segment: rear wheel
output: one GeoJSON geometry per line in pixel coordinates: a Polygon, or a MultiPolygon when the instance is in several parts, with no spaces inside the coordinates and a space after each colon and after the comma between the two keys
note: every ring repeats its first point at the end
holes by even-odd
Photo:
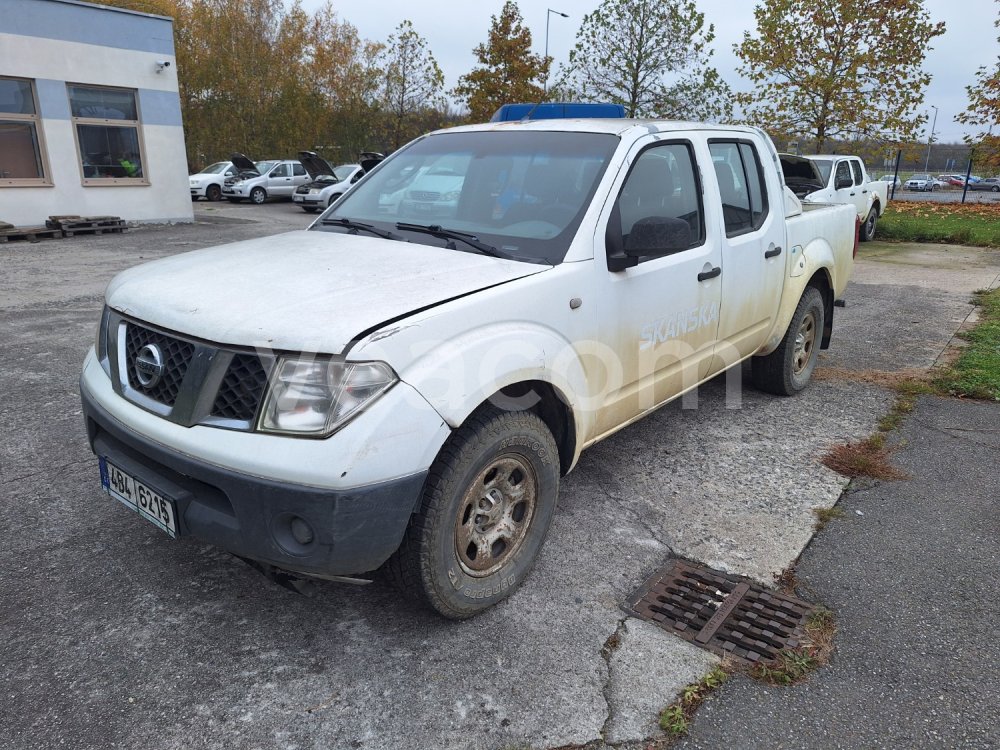
{"type": "Polygon", "coordinates": [[[770,354],[754,358],[752,362],[752,381],[758,389],[781,396],[789,396],[797,394],[807,386],[816,365],[825,323],[825,309],[822,295],[817,288],[809,286],[802,296],[784,337],[776,350],[770,354]]]}
{"type": "Polygon", "coordinates": [[[866,242],[874,239],[878,216],[878,205],[873,205],[865,221],[862,225],[859,235],[859,239],[866,242]]]}
{"type": "Polygon", "coordinates": [[[267,197],[266,191],[260,187],[255,187],[250,191],[249,197],[252,203],[259,205],[264,203],[267,197]]]}
{"type": "Polygon", "coordinates": [[[206,197],[208,201],[215,202],[221,200],[222,194],[220,186],[215,184],[210,184],[206,190],[206,197]]]}
{"type": "Polygon", "coordinates": [[[413,516],[400,547],[385,567],[403,593],[416,597],[448,619],[465,619],[481,612],[509,596],[527,578],[545,538],[556,506],[559,477],[558,451],[551,433],[537,416],[528,412],[506,412],[490,407],[476,412],[450,437],[431,467],[418,512],[413,516]]]}

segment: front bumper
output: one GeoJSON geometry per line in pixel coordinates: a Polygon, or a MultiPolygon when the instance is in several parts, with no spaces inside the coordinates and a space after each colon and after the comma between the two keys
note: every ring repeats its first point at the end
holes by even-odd
{"type": "Polygon", "coordinates": [[[96,455],[103,456],[156,491],[175,501],[179,533],[217,546],[235,554],[293,571],[323,576],[361,574],[378,568],[397,548],[421,494],[427,471],[351,489],[327,489],[261,478],[204,462],[144,437],[117,420],[92,397],[81,382],[81,395],[89,444],[96,455]],[[290,531],[295,516],[307,522],[313,533],[312,541],[301,545],[290,531]]]}
{"type": "Polygon", "coordinates": [[[190,188],[190,193],[192,197],[206,197],[207,185],[191,185],[190,188]]]}
{"type": "Polygon", "coordinates": [[[319,194],[309,194],[293,193],[292,198],[293,202],[308,205],[319,206],[323,205],[323,201],[319,194]]]}

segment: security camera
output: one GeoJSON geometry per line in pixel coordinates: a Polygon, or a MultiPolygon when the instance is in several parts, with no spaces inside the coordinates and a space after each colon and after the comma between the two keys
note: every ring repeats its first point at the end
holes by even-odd
{"type": "Polygon", "coordinates": [[[157,69],[156,72],[159,73],[164,69],[170,67],[171,64],[170,61],[156,61],[155,64],[157,69]]]}

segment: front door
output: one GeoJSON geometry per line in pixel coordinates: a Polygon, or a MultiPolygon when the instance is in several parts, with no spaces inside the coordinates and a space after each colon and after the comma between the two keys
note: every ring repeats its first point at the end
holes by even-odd
{"type": "Polygon", "coordinates": [[[607,270],[599,281],[597,295],[599,340],[590,361],[599,359],[604,371],[594,380],[601,390],[593,437],[601,436],[694,386],[705,376],[712,357],[719,322],[721,255],[717,234],[706,220],[698,163],[696,146],[687,140],[657,141],[651,138],[638,144],[629,158],[630,169],[595,241],[595,262],[600,264],[608,232],[620,232],[621,245],[626,247],[633,228],[645,219],[682,220],[687,226],[690,241],[686,247],[663,257],[639,258],[638,264],[620,271],[607,270]]]}

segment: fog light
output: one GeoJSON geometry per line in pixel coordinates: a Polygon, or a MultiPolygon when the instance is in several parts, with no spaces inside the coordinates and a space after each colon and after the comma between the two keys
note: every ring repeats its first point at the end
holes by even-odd
{"type": "Polygon", "coordinates": [[[290,530],[293,538],[301,545],[308,545],[313,541],[314,537],[313,531],[306,521],[300,517],[294,516],[290,522],[290,530]]]}

